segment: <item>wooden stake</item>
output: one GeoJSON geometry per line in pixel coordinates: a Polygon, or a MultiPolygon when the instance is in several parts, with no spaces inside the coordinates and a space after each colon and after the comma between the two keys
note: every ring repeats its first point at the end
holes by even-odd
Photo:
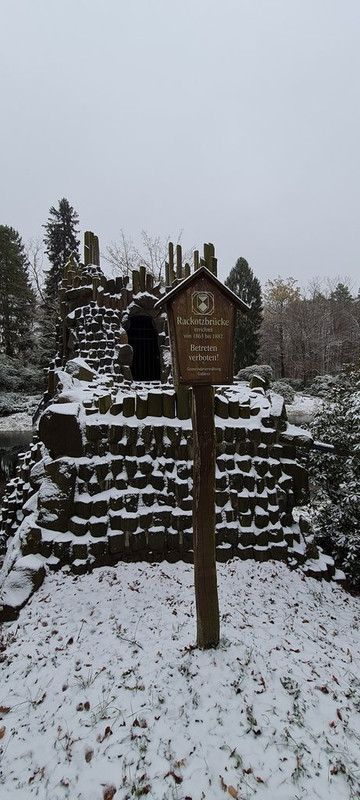
{"type": "Polygon", "coordinates": [[[201,648],[217,647],[219,640],[219,612],[215,552],[215,457],[214,393],[212,386],[197,384],[192,387],[193,394],[192,409],[193,441],[194,450],[193,467],[193,526],[194,548],[194,576],[197,617],[197,646],[201,648]]]}

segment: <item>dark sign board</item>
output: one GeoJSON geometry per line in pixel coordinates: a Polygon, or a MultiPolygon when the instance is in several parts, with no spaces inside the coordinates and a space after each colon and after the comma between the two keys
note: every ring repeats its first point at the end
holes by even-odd
{"type": "Polygon", "coordinates": [[[226,384],[233,382],[233,351],[234,331],[237,307],[248,312],[248,306],[229,290],[220,283],[210,271],[203,267],[184,280],[168,293],[157,305],[166,304],[170,331],[174,378],[174,383],[197,384],[226,384]]]}

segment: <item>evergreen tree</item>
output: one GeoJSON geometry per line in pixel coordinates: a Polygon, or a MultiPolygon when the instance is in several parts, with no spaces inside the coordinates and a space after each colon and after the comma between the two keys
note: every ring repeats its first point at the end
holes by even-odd
{"type": "Polygon", "coordinates": [[[80,260],[79,248],[80,240],[77,238],[79,217],[66,198],[64,198],[59,201],[57,210],[54,206],[50,208],[48,222],[43,226],[47,232],[44,237],[45,251],[51,265],[46,277],[45,286],[46,294],[50,300],[56,298],[58,287],[63,275],[63,269],[70,259],[80,260]]]}
{"type": "Polygon", "coordinates": [[[336,562],[345,572],[350,582],[360,589],[360,532],[359,528],[360,512],[360,372],[359,364],[349,366],[339,374],[332,388],[328,391],[323,407],[315,417],[312,428],[314,439],[319,439],[334,447],[332,451],[322,454],[312,451],[309,456],[311,480],[315,491],[314,514],[314,528],[318,543],[335,558],[336,562]]]}
{"type": "Polygon", "coordinates": [[[238,313],[235,327],[234,348],[234,370],[235,374],[243,368],[256,363],[260,347],[260,328],[262,320],[262,299],[260,282],[254,275],[248,263],[244,258],[240,256],[225,282],[226,286],[250,306],[250,311],[247,315],[238,313]]]}
{"type": "Polygon", "coordinates": [[[32,347],[33,341],[33,325],[35,313],[35,297],[29,281],[27,260],[21,238],[18,232],[8,226],[0,226],[0,347],[5,356],[10,357],[28,354],[32,347]]]}
{"type": "Polygon", "coordinates": [[[65,197],[58,202],[58,208],[51,207],[47,223],[43,226],[47,232],[44,237],[45,251],[51,265],[46,275],[43,296],[40,343],[40,362],[44,367],[54,357],[56,350],[56,325],[59,315],[59,307],[58,288],[63,276],[63,271],[66,264],[71,260],[80,261],[79,246],[80,242],[77,237],[79,216],[65,197]]]}
{"type": "Polygon", "coordinates": [[[332,371],[336,372],[343,367],[344,364],[356,362],[360,356],[360,348],[359,325],[356,315],[356,301],[351,294],[348,285],[340,282],[330,294],[331,327],[329,333],[328,347],[333,364],[332,371]]]}

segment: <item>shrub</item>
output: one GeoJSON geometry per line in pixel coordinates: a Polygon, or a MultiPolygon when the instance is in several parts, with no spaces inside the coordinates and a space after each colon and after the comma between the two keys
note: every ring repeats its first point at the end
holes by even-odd
{"type": "Polygon", "coordinates": [[[295,391],[291,385],[287,381],[283,380],[279,380],[272,383],[271,390],[278,394],[280,394],[284,399],[286,403],[291,403],[294,399],[295,395],[295,391]]]}
{"type": "Polygon", "coordinates": [[[5,417],[18,412],[26,410],[24,407],[24,399],[23,397],[11,392],[5,393],[0,393],[0,417],[5,417]]]}
{"type": "Polygon", "coordinates": [[[29,394],[43,393],[44,387],[44,382],[43,371],[32,365],[24,366],[19,360],[7,358],[3,355],[0,355],[0,392],[23,392],[29,394]]]}
{"type": "Polygon", "coordinates": [[[337,563],[345,572],[350,582],[360,589],[360,531],[359,527],[360,513],[360,367],[349,367],[342,372],[324,402],[323,410],[316,415],[312,428],[313,437],[334,446],[332,452],[320,454],[313,451],[310,456],[310,474],[316,490],[315,498],[314,529],[317,541],[332,555],[337,563]]]}
{"type": "Polygon", "coordinates": [[[307,388],[306,393],[310,395],[322,397],[326,397],[331,389],[336,384],[337,378],[333,376],[328,374],[319,375],[314,378],[310,386],[307,388]]]}
{"type": "Polygon", "coordinates": [[[259,375],[265,382],[266,387],[268,388],[273,377],[273,368],[269,365],[252,365],[242,369],[237,373],[236,379],[250,382],[253,375],[259,375]]]}

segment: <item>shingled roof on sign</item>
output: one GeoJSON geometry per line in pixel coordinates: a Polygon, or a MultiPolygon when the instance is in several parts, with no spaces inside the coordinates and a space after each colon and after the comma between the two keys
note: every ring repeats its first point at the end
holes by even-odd
{"type": "Polygon", "coordinates": [[[221,292],[238,308],[247,314],[250,310],[250,306],[246,303],[217,279],[212,272],[205,267],[202,266],[186,278],[180,280],[175,287],[171,289],[155,304],[154,308],[160,308],[165,304],[171,303],[175,297],[192,283],[198,281],[200,277],[205,277],[221,292]]]}

